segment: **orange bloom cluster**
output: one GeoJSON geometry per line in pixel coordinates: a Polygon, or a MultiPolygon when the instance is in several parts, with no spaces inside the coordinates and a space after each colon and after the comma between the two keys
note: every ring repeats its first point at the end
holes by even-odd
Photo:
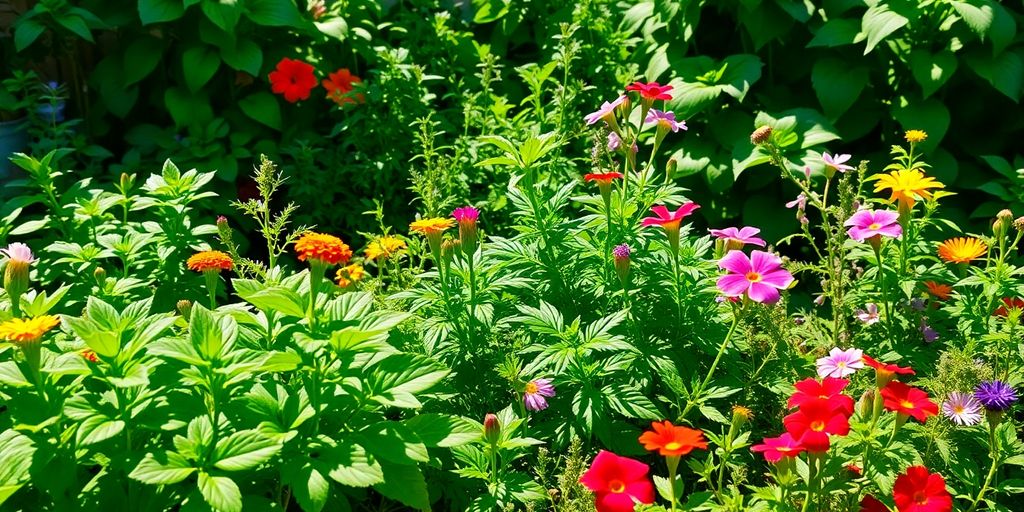
{"type": "Polygon", "coordinates": [[[187,260],[187,267],[191,270],[199,272],[229,270],[233,268],[233,259],[227,254],[220,251],[210,250],[212,251],[203,251],[195,254],[187,260]]]}
{"type": "Polygon", "coordinates": [[[315,260],[331,265],[348,262],[353,254],[350,248],[339,238],[332,235],[311,232],[307,232],[297,240],[294,247],[300,261],[315,260]]]}

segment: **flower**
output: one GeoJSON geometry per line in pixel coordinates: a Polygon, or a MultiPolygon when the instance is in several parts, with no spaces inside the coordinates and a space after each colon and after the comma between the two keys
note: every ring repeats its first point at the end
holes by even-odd
{"type": "Polygon", "coordinates": [[[952,498],[946,487],[943,477],[937,473],[931,473],[923,466],[912,466],[907,468],[905,473],[896,478],[893,490],[895,503],[898,512],[950,512],[952,508],[952,498]]]}
{"type": "Polygon", "coordinates": [[[998,380],[980,382],[975,389],[974,396],[988,411],[1003,411],[1011,407],[1013,403],[1017,401],[1018,397],[1014,389],[1008,383],[998,380]]]}
{"type": "Polygon", "coordinates": [[[232,258],[224,252],[211,250],[199,252],[190,257],[187,261],[187,267],[191,270],[198,272],[208,272],[206,271],[219,272],[222,270],[231,270],[233,266],[232,258]]]}
{"type": "Polygon", "coordinates": [[[642,83],[638,81],[626,87],[626,91],[637,91],[643,99],[651,101],[656,100],[671,100],[672,96],[667,93],[674,87],[668,84],[663,86],[655,82],[642,83]]]}
{"type": "Polygon", "coordinates": [[[1004,297],[1002,300],[1003,304],[992,313],[995,316],[1007,317],[1010,310],[1020,310],[1024,309],[1024,299],[1004,297]]]}
{"type": "Polygon", "coordinates": [[[0,339],[7,341],[19,346],[31,344],[36,342],[48,331],[60,324],[60,318],[52,315],[44,315],[28,319],[16,318],[0,323],[0,339]]]}
{"type": "Polygon", "coordinates": [[[752,446],[750,451],[763,453],[765,460],[772,463],[778,462],[784,457],[795,457],[805,450],[792,435],[787,432],[775,438],[764,438],[761,444],[752,446]]]}
{"type": "Polygon", "coordinates": [[[789,408],[802,407],[806,404],[820,400],[825,401],[835,410],[847,416],[852,415],[854,403],[853,399],[849,396],[842,394],[843,389],[848,385],[849,381],[837,378],[826,377],[820,382],[810,377],[794,384],[796,391],[790,398],[787,404],[789,408]]]}
{"type": "Polygon", "coordinates": [[[658,205],[651,208],[651,211],[658,217],[648,217],[643,219],[641,225],[647,227],[657,225],[667,229],[674,229],[678,230],[681,222],[684,218],[692,214],[692,212],[701,207],[694,202],[686,202],[679,207],[675,212],[671,212],[663,205],[658,205]]]}
{"type": "Polygon", "coordinates": [[[285,100],[291,103],[308,98],[312,89],[317,85],[317,80],[314,74],[314,67],[308,63],[298,60],[286,58],[282,58],[276,66],[275,70],[269,74],[269,79],[272,85],[272,92],[284,95],[285,100]]]}
{"type": "Polygon", "coordinates": [[[864,310],[856,310],[855,316],[858,320],[866,325],[873,325],[879,321],[879,313],[877,305],[873,303],[867,303],[864,310]]]}
{"type": "Polygon", "coordinates": [[[607,150],[613,152],[619,150],[622,144],[622,140],[620,136],[613,131],[608,133],[607,142],[607,150]]]}
{"type": "Polygon", "coordinates": [[[755,245],[761,247],[765,247],[766,243],[764,240],[756,236],[760,232],[759,228],[746,226],[741,228],[731,227],[723,229],[713,229],[709,230],[711,235],[726,242],[726,250],[731,250],[740,249],[747,244],[755,245]]]}
{"type": "Polygon", "coordinates": [[[91,349],[85,349],[80,352],[80,354],[87,362],[95,363],[99,362],[97,354],[91,349]]]}
{"type": "Polygon", "coordinates": [[[472,206],[464,206],[453,209],[452,215],[456,222],[461,223],[475,223],[479,217],[479,210],[472,206]]]}
{"type": "Polygon", "coordinates": [[[596,493],[595,504],[597,512],[633,512],[636,502],[651,504],[655,500],[654,487],[648,479],[649,466],[639,461],[619,456],[607,451],[601,450],[585,473],[580,477],[580,483],[596,493]]]}
{"type": "Polygon", "coordinates": [[[328,265],[342,264],[348,262],[352,255],[350,248],[339,238],[332,235],[313,232],[306,232],[295,242],[294,247],[300,261],[306,261],[321,262],[328,265]]]}
{"type": "Polygon", "coordinates": [[[410,231],[419,233],[427,236],[439,234],[454,226],[455,222],[451,219],[447,218],[427,218],[425,219],[420,219],[410,223],[410,231]]]}
{"type": "Polygon", "coordinates": [[[922,142],[926,140],[928,135],[925,131],[921,130],[911,129],[913,130],[907,130],[904,135],[905,140],[910,143],[918,143],[922,142]]]}
{"type": "MultiPolygon", "coordinates": [[[[928,293],[940,300],[945,300],[949,299],[950,295],[953,290],[952,286],[946,284],[938,283],[934,281],[925,281],[924,284],[928,293]]],[[[1022,301],[1021,305],[1024,305],[1024,301],[1022,301]]]]}
{"type": "Polygon", "coordinates": [[[677,122],[674,113],[662,111],[655,109],[651,109],[648,113],[645,119],[645,123],[650,124],[656,124],[658,131],[664,133],[668,131],[675,133],[680,129],[684,131],[688,129],[685,122],[677,122]]]}
{"type": "Polygon", "coordinates": [[[403,250],[407,248],[407,243],[403,240],[393,236],[387,235],[376,239],[369,244],[364,252],[366,260],[372,261],[379,259],[387,259],[403,250]]]}
{"type": "Polygon", "coordinates": [[[771,126],[766,125],[757,128],[751,133],[750,137],[750,141],[752,145],[760,145],[765,143],[769,141],[773,130],[771,126]]]}
{"type": "Polygon", "coordinates": [[[498,417],[492,413],[485,414],[483,425],[483,436],[486,441],[493,446],[497,444],[500,439],[501,433],[501,424],[498,417]]]}
{"type": "Polygon", "coordinates": [[[798,411],[784,417],[783,422],[788,433],[800,443],[808,452],[819,453],[827,451],[830,445],[829,434],[838,435],[846,435],[849,431],[848,418],[825,399],[816,399],[801,405],[798,411]]]}
{"type": "Polygon", "coordinates": [[[365,275],[365,270],[363,266],[357,263],[354,263],[338,269],[336,276],[336,280],[339,287],[346,288],[356,282],[362,280],[365,275]]]}
{"type": "Polygon", "coordinates": [[[8,258],[8,264],[15,262],[27,265],[30,265],[36,261],[30,247],[23,243],[15,242],[8,245],[6,248],[0,249],[0,254],[1,254],[8,258]]]}
{"type": "Polygon", "coordinates": [[[902,233],[902,228],[898,222],[899,213],[887,210],[862,210],[853,214],[843,225],[849,227],[847,232],[850,238],[858,242],[862,242],[873,237],[883,237],[899,238],[902,233]]]}
{"type": "Polygon", "coordinates": [[[859,512],[890,512],[890,509],[886,505],[876,498],[871,495],[865,495],[860,502],[860,507],[859,512]]]}
{"type": "Polygon", "coordinates": [[[479,216],[479,210],[472,206],[464,206],[453,209],[452,216],[459,225],[460,241],[463,249],[467,255],[471,255],[475,251],[477,243],[477,223],[479,216]]]}
{"type": "Polygon", "coordinates": [[[726,275],[719,277],[716,284],[719,290],[726,296],[737,297],[745,294],[752,300],[756,302],[770,304],[777,302],[781,298],[778,290],[788,288],[794,280],[793,276],[787,271],[781,267],[781,258],[764,251],[754,250],[749,258],[742,251],[734,250],[724,256],[718,263],[719,267],[729,271],[726,275]]]}
{"type": "Polygon", "coordinates": [[[982,417],[981,413],[982,405],[972,394],[959,392],[952,392],[942,404],[941,409],[944,415],[953,422],[959,425],[966,426],[974,425],[980,422],[982,417]]]}
{"type": "Polygon", "coordinates": [[[792,201],[785,203],[786,208],[790,208],[798,207],[798,210],[805,210],[806,208],[807,196],[802,192],[792,201]]]}
{"type": "Polygon", "coordinates": [[[865,354],[863,358],[864,363],[876,370],[876,382],[879,387],[884,387],[897,374],[907,374],[911,375],[915,374],[914,370],[909,367],[901,367],[894,364],[882,363],[865,354]]]}
{"type": "Polygon", "coordinates": [[[925,423],[928,416],[936,415],[938,411],[938,406],[930,400],[927,393],[922,390],[897,381],[890,381],[880,392],[885,409],[902,415],[906,415],[925,423]]]}
{"type": "Polygon", "coordinates": [[[886,174],[876,174],[869,179],[877,180],[874,190],[876,193],[886,189],[890,189],[891,195],[888,202],[898,201],[902,212],[913,207],[917,198],[927,199],[932,197],[932,193],[927,189],[944,188],[943,184],[930,177],[926,177],[920,169],[899,169],[886,174]]]}
{"type": "Polygon", "coordinates": [[[936,341],[939,337],[938,332],[933,329],[927,322],[927,318],[922,317],[920,322],[919,329],[921,332],[925,342],[930,343],[936,341]]]}
{"type": "Polygon", "coordinates": [[[609,173],[589,173],[584,176],[585,181],[589,182],[593,181],[597,182],[599,186],[608,186],[616,179],[623,178],[624,174],[617,172],[611,172],[609,173]]]}
{"type": "Polygon", "coordinates": [[[612,249],[612,253],[615,269],[620,281],[625,286],[629,274],[631,259],[630,261],[631,250],[628,244],[620,244],[612,249]]]}
{"type": "Polygon", "coordinates": [[[361,78],[352,74],[346,67],[328,75],[328,79],[323,80],[321,84],[327,91],[327,98],[332,100],[339,105],[343,105],[347,103],[364,102],[365,98],[363,94],[359,93],[354,95],[350,94],[354,89],[353,84],[357,84],[362,82],[361,78]]]}
{"type": "Polygon", "coordinates": [[[14,303],[20,302],[20,297],[29,288],[29,274],[30,266],[35,260],[30,248],[26,244],[14,242],[8,245],[8,248],[0,249],[0,253],[8,258],[4,270],[4,276],[3,287],[14,303]]]}
{"type": "Polygon", "coordinates": [[[651,422],[652,429],[643,433],[639,438],[639,442],[649,451],[657,451],[660,455],[675,457],[686,455],[696,448],[707,450],[707,444],[702,431],[681,426],[675,426],[668,420],[661,422],[651,422]]]}
{"type": "Polygon", "coordinates": [[[858,370],[864,368],[864,364],[862,360],[863,352],[859,349],[852,348],[844,351],[837,347],[833,347],[830,351],[828,356],[820,358],[816,360],[817,373],[822,378],[830,377],[835,378],[844,378],[854,373],[858,370]]]}
{"type": "Polygon", "coordinates": [[[977,238],[971,237],[960,237],[943,241],[938,248],[938,256],[944,260],[951,263],[968,263],[981,256],[987,252],[987,246],[984,242],[977,238]]]}
{"type": "Polygon", "coordinates": [[[604,102],[598,110],[585,116],[584,119],[588,125],[593,125],[599,121],[603,120],[614,130],[617,125],[615,118],[615,111],[627,98],[627,96],[623,95],[610,102],[604,102]]]}
{"type": "Polygon", "coordinates": [[[631,254],[631,250],[628,244],[622,244],[613,248],[612,252],[613,256],[617,259],[629,259],[631,254]]]}
{"type": "Polygon", "coordinates": [[[548,404],[544,397],[555,397],[555,388],[548,379],[534,379],[527,383],[525,387],[524,398],[524,404],[527,410],[538,411],[546,409],[548,404]]]}
{"type": "Polygon", "coordinates": [[[844,172],[848,170],[852,170],[855,168],[844,163],[848,161],[853,157],[848,154],[841,154],[831,155],[827,152],[823,152],[821,157],[826,166],[840,172],[844,172]]]}

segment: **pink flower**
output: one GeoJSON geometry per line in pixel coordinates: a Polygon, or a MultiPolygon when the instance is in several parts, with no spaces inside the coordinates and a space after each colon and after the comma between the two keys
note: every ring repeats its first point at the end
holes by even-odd
{"type": "Polygon", "coordinates": [[[479,217],[479,210],[472,206],[465,206],[463,207],[455,208],[452,214],[455,220],[460,223],[466,222],[471,223],[475,223],[479,217]]]}
{"type": "Polygon", "coordinates": [[[527,410],[538,411],[546,409],[548,405],[545,397],[555,397],[555,388],[548,379],[534,379],[526,384],[524,395],[524,404],[527,410]]]}
{"type": "Polygon", "coordinates": [[[852,170],[855,168],[844,163],[851,159],[851,155],[847,154],[837,154],[833,156],[826,152],[824,152],[821,157],[826,166],[830,167],[840,172],[844,172],[848,170],[852,170]]]}
{"type": "Polygon", "coordinates": [[[613,152],[619,150],[622,144],[621,137],[617,133],[613,132],[609,132],[607,140],[607,150],[613,152]]]}
{"type": "Polygon", "coordinates": [[[687,202],[680,206],[675,212],[671,212],[663,205],[658,205],[651,208],[651,211],[658,217],[650,217],[642,219],[642,226],[646,227],[658,225],[666,229],[673,229],[678,230],[681,222],[684,218],[692,214],[692,212],[701,207],[694,202],[687,202]]]}
{"type": "Polygon", "coordinates": [[[816,360],[816,366],[819,377],[844,378],[856,372],[856,370],[864,368],[864,364],[862,360],[863,352],[859,349],[852,348],[844,351],[835,346],[831,350],[828,356],[820,358],[816,360]]]}
{"type": "Polygon", "coordinates": [[[802,191],[794,200],[786,203],[786,208],[791,208],[798,207],[798,210],[805,210],[806,208],[807,197],[802,191]]]}
{"type": "Polygon", "coordinates": [[[784,457],[795,457],[805,450],[793,436],[787,432],[776,438],[764,438],[762,444],[752,446],[750,451],[763,453],[766,461],[773,463],[780,461],[784,457]]]}
{"type": "Polygon", "coordinates": [[[615,109],[623,103],[627,98],[627,96],[623,95],[611,102],[604,102],[598,110],[585,116],[584,118],[588,125],[592,125],[601,120],[603,120],[612,127],[615,123],[615,109]]]}
{"type": "Polygon", "coordinates": [[[674,133],[681,129],[686,130],[688,129],[684,122],[677,122],[674,112],[666,112],[655,109],[651,109],[648,113],[644,123],[651,124],[656,124],[659,131],[666,132],[670,130],[674,133]]]}
{"type": "Polygon", "coordinates": [[[764,247],[767,244],[764,240],[756,236],[760,231],[758,228],[746,226],[741,228],[731,227],[723,229],[713,229],[709,231],[712,236],[725,241],[727,250],[739,249],[748,244],[764,247]]]}
{"type": "Polygon", "coordinates": [[[33,263],[35,259],[31,250],[26,244],[16,242],[9,244],[7,248],[0,249],[0,253],[8,258],[11,263],[26,265],[33,263]]]}
{"type": "Polygon", "coordinates": [[[899,238],[902,233],[902,228],[898,222],[899,216],[897,212],[885,210],[860,210],[853,215],[843,224],[849,228],[847,232],[851,238],[858,242],[863,242],[868,239],[877,236],[899,238]]]}
{"type": "Polygon", "coordinates": [[[769,304],[777,302],[780,298],[779,289],[784,289],[791,285],[794,279],[790,273],[781,267],[781,258],[765,251],[753,250],[750,257],[740,251],[732,250],[718,262],[718,266],[730,272],[717,280],[717,287],[725,296],[736,297],[746,294],[752,301],[769,304]]]}
{"type": "Polygon", "coordinates": [[[876,323],[880,320],[878,308],[876,304],[872,303],[868,303],[865,308],[865,310],[857,310],[855,314],[856,318],[865,325],[872,325],[876,323]]]}
{"type": "Polygon", "coordinates": [[[580,478],[580,483],[595,493],[595,507],[598,512],[633,512],[636,502],[651,504],[655,499],[655,490],[648,477],[649,467],[644,463],[634,459],[620,456],[602,449],[595,458],[590,467],[580,478]]]}

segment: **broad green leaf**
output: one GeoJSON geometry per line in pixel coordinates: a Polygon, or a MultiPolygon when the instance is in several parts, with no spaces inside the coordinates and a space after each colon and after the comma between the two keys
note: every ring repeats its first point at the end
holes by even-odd
{"type": "Polygon", "coordinates": [[[78,424],[78,429],[76,434],[78,442],[83,445],[88,445],[100,442],[115,436],[122,432],[125,426],[125,422],[120,420],[113,420],[105,416],[96,415],[88,418],[78,424]]]}
{"type": "Polygon", "coordinates": [[[629,418],[657,420],[663,418],[662,414],[651,400],[637,389],[619,385],[609,385],[602,390],[606,400],[610,407],[617,412],[629,418]]]}
{"type": "Polygon", "coordinates": [[[323,21],[315,21],[314,24],[321,33],[339,41],[344,41],[348,33],[348,25],[343,17],[334,17],[323,21]]]}
{"type": "Polygon", "coordinates": [[[384,359],[372,367],[369,371],[369,376],[367,384],[373,392],[373,399],[385,405],[408,408],[421,406],[413,395],[429,389],[451,372],[431,359],[419,355],[403,353],[390,356],[384,359]]]}
{"type": "Polygon", "coordinates": [[[429,456],[426,447],[413,431],[401,423],[393,421],[382,421],[376,424],[370,425],[356,433],[357,442],[379,459],[397,464],[412,464],[429,461],[429,456]]]}
{"type": "Polygon", "coordinates": [[[383,481],[383,474],[380,463],[375,460],[360,446],[351,442],[351,440],[347,440],[330,451],[329,456],[325,456],[324,462],[331,465],[329,476],[340,484],[356,487],[367,487],[383,481]]]}
{"type": "Polygon", "coordinates": [[[222,30],[228,33],[232,33],[240,18],[241,14],[241,9],[237,4],[237,0],[202,0],[201,5],[201,9],[208,19],[216,25],[222,30]]]}
{"type": "Polygon", "coordinates": [[[237,485],[231,478],[223,476],[214,476],[201,471],[198,478],[198,487],[205,501],[220,512],[241,512],[243,506],[241,493],[237,485]]]}
{"type": "Polygon", "coordinates": [[[921,102],[916,102],[893,110],[893,115],[900,124],[904,130],[919,129],[928,132],[928,139],[919,145],[924,151],[929,151],[937,146],[945,135],[950,125],[950,113],[944,104],[935,97],[921,102]]]}
{"type": "Polygon", "coordinates": [[[299,469],[285,468],[282,477],[283,482],[290,487],[296,500],[305,512],[320,512],[325,506],[330,495],[330,482],[319,470],[308,464],[299,469]]]}
{"type": "Polygon", "coordinates": [[[257,92],[239,100],[239,106],[246,115],[255,120],[263,124],[276,130],[280,130],[281,126],[281,117],[280,106],[274,96],[265,91],[257,92]]]}
{"type": "Polygon", "coordinates": [[[955,72],[957,68],[957,58],[951,51],[947,50],[932,54],[925,50],[913,50],[908,57],[908,63],[915,79],[922,88],[923,98],[926,99],[937,91],[955,72]]]}
{"type": "Polygon", "coordinates": [[[415,465],[401,465],[388,462],[381,462],[384,477],[384,481],[372,487],[386,497],[418,510],[429,511],[431,507],[426,482],[420,469],[415,465]]]}
{"type": "Polygon", "coordinates": [[[184,7],[181,0],[139,0],[138,5],[139,16],[143,25],[175,20],[181,17],[184,13],[184,7]]]}
{"type": "Polygon", "coordinates": [[[241,0],[247,17],[256,24],[266,26],[288,26],[298,28],[302,27],[303,21],[293,0],[241,0]]]}
{"type": "Polygon", "coordinates": [[[147,484],[159,485],[174,484],[182,481],[196,470],[189,461],[176,452],[162,451],[154,453],[147,453],[129,476],[134,479],[147,484]]]}
{"type": "Polygon", "coordinates": [[[280,451],[281,447],[278,443],[265,437],[255,430],[243,430],[235,433],[219,441],[216,446],[213,457],[215,467],[227,471],[242,471],[252,469],[268,461],[280,451]]]}
{"type": "Polygon", "coordinates": [[[816,94],[826,114],[830,119],[837,119],[851,107],[858,98],[868,82],[868,68],[861,66],[851,65],[848,60],[828,57],[816,61],[812,70],[812,83],[816,94]]]}
{"type": "Polygon", "coordinates": [[[481,425],[465,418],[443,414],[430,413],[412,417],[404,422],[419,438],[427,447],[449,447],[462,445],[479,439],[481,435],[481,425]]]}
{"type": "Polygon", "coordinates": [[[807,47],[832,47],[848,45],[854,43],[861,29],[861,23],[859,20],[839,18],[834,18],[829,20],[819,28],[812,39],[807,45],[807,47]]]}
{"type": "Polygon", "coordinates": [[[186,84],[191,91],[197,92],[213,77],[220,65],[221,60],[217,52],[211,47],[204,45],[200,45],[191,47],[185,51],[182,57],[182,66],[186,84]]]}
{"type": "Polygon", "coordinates": [[[994,15],[994,10],[990,0],[970,0],[964,1],[956,0],[952,0],[947,3],[952,6],[957,12],[961,18],[970,28],[974,32],[979,36],[983,38],[992,26],[994,15]]]}
{"type": "Polygon", "coordinates": [[[221,57],[228,65],[234,69],[242,71],[254,76],[259,76],[263,60],[263,55],[262,50],[258,44],[249,39],[237,39],[232,46],[221,46],[221,57]]]}
{"type": "Polygon", "coordinates": [[[14,39],[16,51],[20,52],[32,44],[46,29],[45,25],[32,19],[22,19],[15,22],[15,28],[14,39]]]}
{"type": "Polygon", "coordinates": [[[862,31],[866,36],[866,47],[864,53],[865,55],[871,52],[875,47],[879,43],[888,36],[906,25],[910,22],[906,17],[891,10],[889,6],[883,3],[879,3],[868,8],[862,19],[862,31]]]}
{"type": "Polygon", "coordinates": [[[975,54],[968,57],[967,61],[970,68],[987,81],[997,90],[1015,102],[1019,101],[1024,85],[1024,61],[1021,56],[1013,51],[1005,51],[995,57],[991,57],[982,53],[975,54]]]}
{"type": "Polygon", "coordinates": [[[273,311],[287,315],[301,318],[305,316],[305,311],[303,307],[303,299],[295,292],[287,288],[276,286],[266,287],[254,281],[241,279],[237,279],[232,282],[239,297],[265,312],[273,311]]]}

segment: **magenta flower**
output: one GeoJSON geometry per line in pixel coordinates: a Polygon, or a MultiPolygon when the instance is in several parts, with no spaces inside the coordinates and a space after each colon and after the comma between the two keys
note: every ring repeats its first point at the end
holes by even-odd
{"type": "Polygon", "coordinates": [[[658,205],[651,208],[651,211],[658,217],[650,217],[642,219],[642,226],[646,227],[658,225],[666,229],[673,229],[678,230],[681,222],[684,218],[692,214],[692,212],[701,207],[694,202],[688,202],[683,204],[674,212],[670,212],[665,205],[658,205]]]}
{"type": "Polygon", "coordinates": [[[897,212],[885,210],[860,210],[853,215],[843,224],[849,228],[847,232],[852,239],[859,243],[876,236],[898,238],[902,235],[902,228],[898,222],[899,216],[897,212]]]}
{"type": "Polygon", "coordinates": [[[819,377],[824,378],[828,377],[837,378],[844,378],[863,368],[865,363],[862,360],[863,354],[862,350],[852,348],[844,351],[835,346],[831,350],[828,356],[820,358],[816,360],[816,367],[819,377]]]}
{"type": "Polygon", "coordinates": [[[785,203],[786,208],[790,208],[798,207],[798,210],[806,210],[807,196],[802,192],[792,201],[785,203]]]}
{"type": "Polygon", "coordinates": [[[794,279],[792,275],[782,267],[781,258],[765,251],[753,250],[750,257],[740,251],[732,250],[719,261],[718,266],[730,272],[718,278],[716,285],[725,296],[736,297],[745,295],[755,302],[769,304],[777,302],[781,298],[778,290],[787,288],[793,283],[794,279]]]}
{"type": "Polygon", "coordinates": [[[825,151],[821,157],[826,166],[830,167],[837,171],[842,172],[855,169],[854,167],[844,164],[851,159],[851,155],[847,154],[841,154],[831,155],[825,151]]]}
{"type": "Polygon", "coordinates": [[[584,119],[588,125],[592,125],[603,119],[609,126],[615,126],[615,110],[627,99],[627,95],[623,95],[611,102],[604,102],[598,110],[585,116],[584,119]]]}
{"type": "Polygon", "coordinates": [[[464,222],[475,223],[479,217],[479,210],[472,206],[464,206],[455,209],[452,214],[455,220],[461,224],[464,222]]]}
{"type": "Polygon", "coordinates": [[[527,409],[533,411],[538,411],[546,409],[548,405],[545,397],[555,397],[555,388],[548,379],[534,379],[526,384],[524,395],[524,404],[527,409]]]}
{"type": "Polygon", "coordinates": [[[779,462],[784,457],[795,457],[806,449],[802,445],[787,432],[776,438],[764,438],[762,444],[752,446],[750,451],[757,452],[761,452],[767,461],[773,463],[779,462]]]}
{"type": "Polygon", "coordinates": [[[656,124],[659,130],[668,132],[670,130],[674,133],[680,129],[684,130],[688,129],[684,122],[677,122],[674,112],[661,111],[656,109],[651,109],[648,113],[644,123],[651,124],[656,124]]]}
{"type": "Polygon", "coordinates": [[[866,325],[872,325],[876,323],[880,320],[878,308],[876,304],[872,303],[868,303],[864,310],[856,310],[855,316],[859,321],[866,325]]]}
{"type": "Polygon", "coordinates": [[[760,232],[759,228],[746,226],[741,228],[731,227],[723,229],[713,229],[709,230],[710,234],[721,240],[725,241],[727,250],[741,249],[744,245],[749,244],[763,247],[767,244],[764,240],[756,236],[760,232]]]}

